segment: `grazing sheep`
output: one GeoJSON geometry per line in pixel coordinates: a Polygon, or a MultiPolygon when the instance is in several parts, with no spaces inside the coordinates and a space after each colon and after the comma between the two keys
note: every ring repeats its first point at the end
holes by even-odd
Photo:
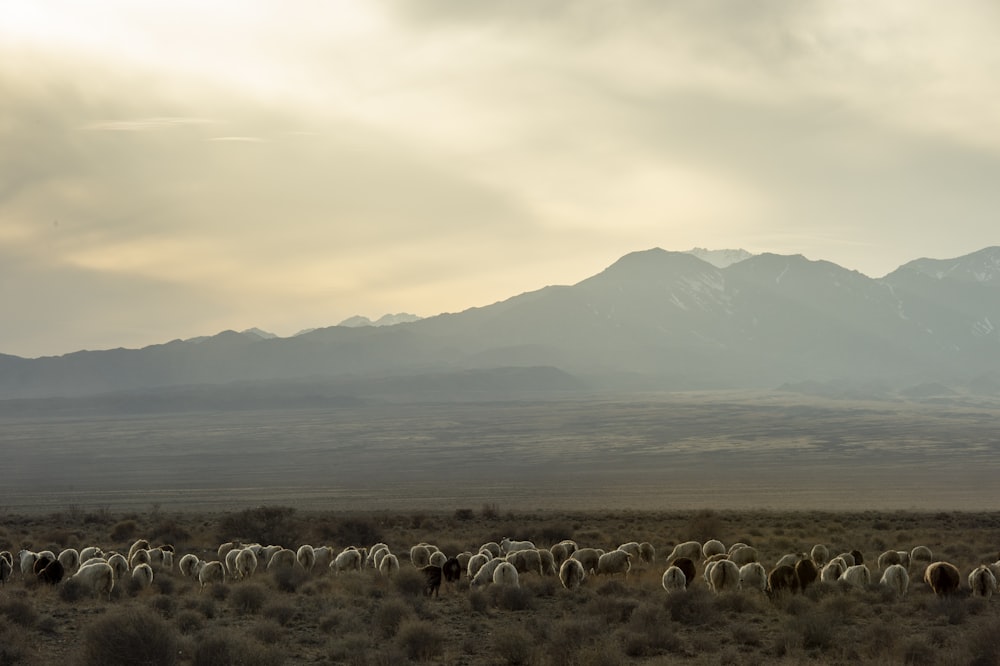
{"type": "Polygon", "coordinates": [[[369,552],[364,565],[368,568],[378,569],[380,563],[383,557],[390,552],[389,547],[383,543],[373,545],[369,552]]]}
{"type": "Polygon", "coordinates": [[[906,567],[899,563],[888,565],[885,569],[881,578],[879,584],[893,590],[897,597],[902,597],[906,594],[909,583],[909,575],[906,567]]]}
{"type": "Polygon", "coordinates": [[[863,564],[857,564],[847,568],[841,578],[844,582],[851,586],[861,588],[867,587],[871,581],[871,573],[867,566],[863,564]]]}
{"type": "Polygon", "coordinates": [[[470,581],[470,588],[475,588],[492,582],[493,578],[493,574],[499,565],[507,561],[502,558],[493,558],[484,564],[470,581]]]}
{"type": "Polygon", "coordinates": [[[767,590],[768,582],[768,576],[764,567],[758,562],[750,562],[739,568],[739,578],[738,589],[743,590],[754,590],[764,592],[767,590]]]}
{"type": "Polygon", "coordinates": [[[116,580],[121,580],[129,573],[130,567],[124,555],[117,553],[113,553],[107,558],[107,563],[113,568],[116,580]]]}
{"type": "Polygon", "coordinates": [[[743,547],[747,547],[748,544],[741,542],[737,542],[729,546],[728,552],[726,553],[730,555],[738,549],[743,547]]]}
{"type": "Polygon", "coordinates": [[[32,572],[37,578],[37,575],[53,562],[57,561],[55,556],[50,557],[46,554],[38,557],[35,561],[32,568],[32,572]]]}
{"type": "Polygon", "coordinates": [[[79,583],[94,595],[105,595],[110,602],[112,590],[115,584],[115,576],[114,569],[106,562],[100,561],[87,564],[81,567],[70,579],[79,583]]]}
{"type": "Polygon", "coordinates": [[[580,548],[570,555],[571,558],[580,561],[583,566],[586,573],[589,574],[596,573],[599,560],[603,553],[597,549],[593,548],[580,548]]]}
{"type": "Polygon", "coordinates": [[[58,559],[52,560],[45,558],[45,560],[39,560],[40,562],[44,561],[48,563],[40,570],[36,573],[37,581],[51,585],[56,585],[63,579],[65,572],[63,565],[58,559]]]}
{"type": "Polygon", "coordinates": [[[829,550],[824,544],[816,544],[810,551],[810,558],[816,566],[820,569],[825,566],[829,559],[829,550]]]}
{"type": "Polygon", "coordinates": [[[129,567],[130,569],[134,568],[140,564],[151,564],[150,551],[145,549],[138,549],[129,556],[128,561],[129,567]]]}
{"type": "Polygon", "coordinates": [[[464,551],[455,556],[459,562],[461,566],[463,571],[465,571],[471,558],[472,558],[473,554],[471,551],[464,551]]]}
{"type": "Polygon", "coordinates": [[[855,549],[850,552],[854,559],[854,565],[864,565],[864,558],[862,553],[859,550],[855,549]]]}
{"type": "Polygon", "coordinates": [[[267,562],[266,571],[276,571],[280,569],[289,570],[299,566],[295,551],[285,548],[281,548],[273,554],[267,562]]]}
{"type": "Polygon", "coordinates": [[[80,560],[81,564],[95,557],[102,558],[104,554],[102,550],[96,546],[89,546],[80,550],[80,560]]]}
{"type": "Polygon", "coordinates": [[[502,585],[512,587],[519,587],[519,577],[516,569],[510,562],[501,562],[494,571],[493,576],[493,583],[497,585],[502,585]]]}
{"type": "Polygon", "coordinates": [[[380,575],[386,578],[392,578],[398,574],[400,565],[397,557],[391,553],[386,553],[380,560],[378,568],[380,575]]]}
{"type": "Polygon", "coordinates": [[[678,558],[687,558],[696,562],[702,557],[702,544],[696,541],[689,541],[676,545],[673,549],[671,553],[667,558],[667,564],[673,564],[678,558]]]}
{"type": "Polygon", "coordinates": [[[501,546],[496,542],[488,542],[479,547],[479,552],[486,551],[490,554],[492,558],[500,557],[502,553],[501,546]]]}
{"type": "Polygon", "coordinates": [[[217,560],[204,562],[200,561],[197,567],[197,576],[202,589],[209,583],[217,583],[224,584],[225,580],[225,569],[223,563],[217,560]]]}
{"type": "Polygon", "coordinates": [[[540,549],[537,551],[540,561],[541,572],[543,576],[554,576],[558,573],[554,558],[550,550],[540,549]]]}
{"type": "Polygon", "coordinates": [[[688,582],[687,578],[682,570],[678,566],[671,565],[665,571],[661,578],[661,584],[665,591],[671,593],[685,590],[687,586],[688,582]]]}
{"type": "Polygon", "coordinates": [[[910,564],[910,555],[909,551],[897,551],[900,558],[900,562],[899,563],[903,566],[908,568],[910,564]]]}
{"type": "Polygon", "coordinates": [[[265,547],[260,547],[260,550],[255,549],[255,554],[258,558],[259,562],[264,563],[265,568],[275,554],[284,549],[279,545],[269,545],[265,547]]]}
{"type": "Polygon", "coordinates": [[[253,550],[249,548],[243,548],[239,550],[235,563],[236,571],[241,579],[248,578],[255,573],[259,563],[259,561],[253,550]]]}
{"type": "Polygon", "coordinates": [[[152,567],[148,564],[140,564],[132,569],[131,574],[131,579],[136,586],[140,589],[147,589],[152,585],[154,573],[152,567]]]}
{"type": "Polygon", "coordinates": [[[821,582],[834,582],[840,579],[848,567],[842,557],[838,556],[829,561],[823,568],[820,573],[821,582]]]}
{"type": "Polygon", "coordinates": [[[759,561],[758,551],[754,548],[750,546],[745,545],[730,551],[729,555],[729,559],[739,566],[742,566],[748,563],[759,561]]]}
{"type": "Polygon", "coordinates": [[[843,552],[836,557],[839,558],[845,563],[845,571],[847,567],[853,566],[858,563],[855,560],[853,553],[849,552],[843,552]]]}
{"type": "Polygon", "coordinates": [[[462,571],[462,567],[457,558],[451,557],[453,558],[447,558],[441,566],[443,578],[446,582],[451,583],[457,582],[461,577],[462,571]]]}
{"type": "Polygon", "coordinates": [[[718,593],[737,589],[740,581],[740,567],[730,560],[718,560],[712,568],[710,574],[710,583],[713,590],[718,593]]]}
{"type": "Polygon", "coordinates": [[[217,556],[219,561],[221,562],[225,561],[226,554],[232,550],[241,547],[240,541],[231,542],[221,543],[217,550],[217,556]]]}
{"type": "Polygon", "coordinates": [[[23,548],[18,554],[19,567],[22,575],[26,578],[33,573],[33,567],[38,558],[37,553],[23,548]]]}
{"type": "Polygon", "coordinates": [[[178,569],[183,576],[192,577],[195,575],[195,570],[196,566],[200,561],[198,557],[192,554],[186,554],[179,559],[178,569]]]}
{"type": "Polygon", "coordinates": [[[536,546],[533,542],[525,540],[517,541],[506,537],[500,541],[500,549],[502,554],[509,554],[509,553],[521,550],[535,550],[536,546]]]}
{"type": "Polygon", "coordinates": [[[439,597],[439,593],[442,580],[442,570],[440,566],[429,565],[421,568],[419,571],[424,574],[425,579],[424,596],[435,596],[439,597]]]}
{"type": "Polygon", "coordinates": [[[296,551],[296,558],[300,566],[307,572],[311,572],[316,563],[315,552],[314,548],[308,544],[302,544],[296,551]]]}
{"type": "Polygon", "coordinates": [[[354,570],[355,571],[361,571],[363,559],[359,550],[349,548],[344,550],[336,556],[330,567],[334,572],[338,574],[344,571],[354,570]]]}
{"type": "Polygon", "coordinates": [[[911,563],[924,562],[933,562],[933,555],[931,550],[925,546],[917,546],[910,550],[910,559],[911,563]]]}
{"type": "Polygon", "coordinates": [[[0,554],[0,584],[5,585],[12,575],[13,571],[13,559],[10,553],[6,551],[0,554]]]}
{"type": "Polygon", "coordinates": [[[706,563],[703,569],[702,577],[707,586],[712,589],[711,573],[717,565],[721,559],[729,559],[727,558],[715,559],[706,563]]]}
{"type": "Polygon", "coordinates": [[[796,564],[794,568],[798,582],[799,589],[803,591],[817,580],[819,573],[815,564],[811,559],[801,559],[796,564]]]}
{"type": "Polygon", "coordinates": [[[571,558],[567,558],[560,567],[558,574],[563,587],[569,590],[574,590],[580,587],[586,576],[583,565],[578,560],[571,558]]]}
{"type": "Polygon", "coordinates": [[[471,557],[466,567],[466,571],[467,575],[470,580],[477,574],[480,568],[493,558],[482,552],[480,552],[471,557]]]}
{"type": "Polygon", "coordinates": [[[798,581],[793,568],[786,565],[774,568],[768,575],[768,593],[772,598],[787,592],[793,593],[797,591],[798,581]]]}
{"type": "Polygon", "coordinates": [[[629,553],[634,561],[638,561],[640,558],[640,548],[638,542],[633,541],[619,545],[617,549],[629,553]]]}
{"type": "Polygon", "coordinates": [[[674,561],[672,565],[679,568],[685,575],[689,587],[694,580],[697,574],[695,562],[689,558],[682,557],[674,561]]]}
{"type": "Polygon", "coordinates": [[[127,558],[128,561],[131,562],[132,558],[136,551],[141,550],[150,550],[150,544],[148,540],[144,539],[138,539],[130,546],[128,551],[127,558]]]}
{"type": "Polygon", "coordinates": [[[418,545],[413,546],[410,550],[410,560],[414,567],[420,569],[429,565],[430,551],[425,545],[418,545]]]}
{"type": "Polygon", "coordinates": [[[980,565],[969,574],[968,581],[972,596],[977,597],[982,597],[989,601],[997,588],[997,579],[993,573],[987,565],[980,565]]]}
{"type": "Polygon", "coordinates": [[[790,566],[794,568],[795,566],[800,560],[805,558],[805,554],[791,553],[782,556],[775,564],[775,568],[781,566],[790,566]]]}
{"type": "Polygon", "coordinates": [[[961,576],[959,570],[954,565],[941,561],[930,564],[924,572],[924,580],[931,588],[936,595],[948,595],[952,594],[958,590],[960,584],[961,576]]]}
{"type": "Polygon", "coordinates": [[[514,551],[508,554],[505,559],[513,565],[519,573],[535,573],[541,575],[541,559],[538,550],[532,549],[530,550],[520,550],[514,551]]]}
{"type": "Polygon", "coordinates": [[[227,575],[234,580],[240,580],[242,577],[238,570],[237,561],[238,556],[245,550],[241,548],[234,548],[227,552],[223,561],[227,575]]]}
{"type": "Polygon", "coordinates": [[[901,564],[900,551],[888,550],[879,555],[876,562],[878,569],[883,571],[891,565],[901,564]]]}
{"type": "Polygon", "coordinates": [[[651,543],[643,541],[639,545],[639,555],[640,559],[643,563],[650,564],[654,563],[656,551],[654,547],[651,543]]]}
{"type": "Polygon", "coordinates": [[[621,573],[626,580],[631,567],[632,554],[618,549],[604,554],[599,557],[596,573],[600,575],[606,574],[611,575],[621,573]]]}
{"type": "Polygon", "coordinates": [[[59,553],[57,559],[62,564],[64,571],[68,572],[77,570],[81,562],[79,552],[73,548],[66,548],[59,553]]]}
{"type": "Polygon", "coordinates": [[[705,542],[702,547],[702,556],[706,559],[715,555],[728,554],[728,552],[722,542],[716,539],[712,539],[705,542]]]}
{"type": "Polygon", "coordinates": [[[443,552],[439,551],[434,551],[429,555],[428,562],[431,565],[439,567],[443,567],[444,563],[448,558],[443,552]]]}
{"type": "Polygon", "coordinates": [[[323,572],[327,571],[335,556],[334,549],[329,546],[323,546],[314,548],[314,562],[313,569],[316,571],[323,572]]]}

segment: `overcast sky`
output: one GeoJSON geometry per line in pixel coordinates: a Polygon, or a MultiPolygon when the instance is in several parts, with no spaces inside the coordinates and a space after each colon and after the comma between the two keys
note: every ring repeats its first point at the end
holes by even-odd
{"type": "Polygon", "coordinates": [[[997,244],[1000,188],[1000,4],[989,0],[926,1],[512,0],[112,1],[36,0],[0,4],[0,353],[33,356],[152,343],[257,326],[284,336],[359,315],[407,311],[423,316],[481,306],[550,284],[571,284],[598,272],[627,252],[646,249],[737,248],[825,259],[878,278],[915,257],[950,258],[997,244]]]}

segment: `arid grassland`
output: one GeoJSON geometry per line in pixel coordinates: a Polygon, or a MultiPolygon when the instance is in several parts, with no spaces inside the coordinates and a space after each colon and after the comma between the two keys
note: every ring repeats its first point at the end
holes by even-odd
{"type": "Polygon", "coordinates": [[[382,541],[401,558],[401,571],[389,579],[370,569],[338,574],[328,571],[258,572],[248,579],[205,587],[179,573],[177,566],[156,572],[152,586],[144,590],[126,580],[115,586],[110,599],[93,597],[73,584],[46,585],[17,573],[0,591],[0,664],[395,664],[413,661],[440,664],[616,664],[627,663],[752,664],[1000,664],[1000,601],[971,598],[964,578],[975,565],[998,560],[1000,512],[961,512],[697,510],[657,511],[618,510],[524,511],[497,504],[454,506],[434,512],[332,512],[270,506],[225,512],[174,511],[156,504],[125,511],[68,507],[52,513],[0,513],[0,550],[81,548],[90,544],[125,553],[136,538],[174,545],[177,559],[188,552],[212,560],[219,544],[232,539],[289,545],[369,546],[382,541]],[[406,557],[412,544],[429,541],[451,556],[506,536],[532,540],[541,548],[569,538],[584,546],[612,549],[628,541],[647,541],[656,547],[655,562],[636,566],[630,576],[590,576],[579,590],[565,590],[556,577],[524,573],[518,589],[494,585],[472,590],[466,580],[442,587],[439,599],[423,595],[424,580],[406,557]],[[860,550],[873,575],[873,584],[854,590],[840,583],[816,583],[804,592],[772,599],[755,591],[712,593],[699,575],[688,590],[669,594],[660,586],[666,556],[677,542],[711,539],[752,544],[768,569],[781,556],[825,543],[832,553],[860,550]],[[937,598],[921,580],[922,563],[911,563],[909,592],[900,600],[878,584],[877,556],[886,549],[908,550],[917,545],[929,546],[936,559],[951,561],[963,572],[963,588],[954,596],[937,598]]]}

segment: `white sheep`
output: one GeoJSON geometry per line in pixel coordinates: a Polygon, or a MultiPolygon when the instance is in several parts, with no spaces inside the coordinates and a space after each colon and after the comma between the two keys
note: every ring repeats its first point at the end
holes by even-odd
{"type": "Polygon", "coordinates": [[[634,561],[638,562],[640,559],[640,548],[639,543],[635,541],[624,543],[618,546],[618,550],[624,551],[629,553],[634,561]]]}
{"type": "Polygon", "coordinates": [[[494,571],[492,580],[494,584],[512,587],[519,587],[519,577],[516,568],[509,562],[504,561],[498,564],[494,571]]]}
{"type": "Polygon", "coordinates": [[[596,572],[599,575],[607,574],[610,575],[621,573],[626,580],[631,567],[631,561],[632,557],[630,553],[620,550],[615,550],[604,554],[599,557],[596,572]]]}
{"type": "Polygon", "coordinates": [[[146,549],[138,549],[131,554],[128,558],[129,569],[134,568],[140,564],[151,564],[150,551],[146,549]]]}
{"type": "Polygon", "coordinates": [[[528,550],[520,550],[514,551],[508,554],[505,559],[512,564],[519,573],[535,573],[541,575],[542,571],[540,554],[538,550],[534,549],[528,550]]]}
{"type": "Polygon", "coordinates": [[[59,553],[57,558],[66,573],[76,570],[80,564],[80,556],[78,551],[73,548],[66,548],[59,553]]]}
{"type": "Polygon", "coordinates": [[[732,560],[718,560],[715,564],[710,573],[711,587],[716,593],[737,589],[740,581],[740,568],[732,560]]]}
{"type": "Polygon", "coordinates": [[[131,578],[134,584],[140,589],[147,589],[152,585],[154,574],[152,567],[148,564],[140,564],[132,569],[131,574],[131,578]]]}
{"type": "Polygon", "coordinates": [[[558,575],[562,584],[566,589],[573,590],[579,588],[587,576],[580,561],[572,558],[567,558],[560,567],[558,575]]]}
{"type": "Polygon", "coordinates": [[[411,547],[409,552],[410,560],[414,567],[419,569],[429,565],[430,551],[426,545],[418,544],[411,547]]]}
{"type": "Polygon", "coordinates": [[[106,595],[109,601],[116,580],[114,570],[108,562],[99,561],[87,564],[81,567],[69,580],[77,581],[86,589],[95,595],[106,595]]]}
{"type": "Polygon", "coordinates": [[[148,540],[144,539],[138,539],[130,546],[128,551],[127,558],[128,561],[131,562],[133,556],[136,551],[141,550],[150,550],[150,544],[148,540]]]}
{"type": "Polygon", "coordinates": [[[223,563],[217,560],[211,561],[200,561],[196,567],[197,577],[202,588],[203,588],[209,583],[218,583],[223,584],[225,581],[225,569],[223,563]]]}
{"type": "Polygon", "coordinates": [[[750,562],[739,568],[739,578],[738,589],[743,590],[756,590],[761,592],[765,592],[767,588],[767,572],[760,562],[750,562]]]}
{"type": "Polygon", "coordinates": [[[227,575],[234,581],[242,578],[237,565],[237,558],[244,549],[240,548],[234,548],[227,551],[226,553],[223,562],[227,575]]]}
{"type": "Polygon", "coordinates": [[[855,561],[855,557],[853,553],[849,552],[843,552],[836,557],[844,561],[846,567],[854,566],[860,563],[855,561]]]}
{"type": "Polygon", "coordinates": [[[990,568],[986,565],[980,565],[969,574],[968,581],[972,596],[977,597],[982,597],[989,601],[997,588],[997,580],[990,568]]]}
{"type": "Polygon", "coordinates": [[[904,551],[897,551],[900,558],[900,562],[899,563],[903,566],[908,568],[910,564],[910,555],[909,551],[902,550],[904,551]]]}
{"type": "Polygon", "coordinates": [[[823,568],[820,573],[820,578],[822,582],[834,582],[840,579],[846,570],[847,566],[843,558],[839,557],[835,557],[828,562],[823,568]]]}
{"type": "Polygon", "coordinates": [[[306,572],[311,572],[316,563],[315,550],[310,544],[304,544],[299,546],[296,552],[296,558],[299,564],[306,572]]]}
{"type": "Polygon", "coordinates": [[[113,553],[107,558],[107,563],[113,568],[116,580],[121,580],[129,573],[130,567],[124,555],[117,553],[113,553]]]}
{"type": "Polygon", "coordinates": [[[379,560],[378,570],[381,576],[388,578],[394,577],[399,571],[400,566],[397,556],[388,551],[379,560]]]}
{"type": "Polygon", "coordinates": [[[667,558],[668,564],[680,558],[687,558],[695,562],[699,561],[702,556],[702,544],[696,541],[687,541],[675,546],[671,553],[667,558]]]}
{"type": "Polygon", "coordinates": [[[731,549],[729,555],[729,560],[741,567],[746,564],[759,561],[759,555],[756,549],[746,544],[735,549],[731,549]]]}
{"type": "Polygon", "coordinates": [[[829,560],[829,549],[824,544],[815,544],[810,551],[810,558],[819,570],[826,565],[829,560]]]}
{"type": "Polygon", "coordinates": [[[178,569],[183,576],[192,577],[195,575],[195,569],[200,560],[197,556],[189,553],[181,557],[178,563],[178,569]]]}
{"type": "Polygon", "coordinates": [[[331,564],[329,568],[338,574],[342,572],[351,570],[360,571],[362,567],[363,559],[360,551],[349,547],[338,554],[331,564]]]}
{"type": "Polygon", "coordinates": [[[0,584],[6,585],[6,581],[10,579],[13,572],[13,555],[8,551],[0,552],[0,584]]]}
{"type": "Polygon", "coordinates": [[[716,539],[712,539],[705,542],[702,547],[702,555],[706,559],[715,555],[727,554],[727,550],[722,542],[716,539]]]}
{"type": "Polygon", "coordinates": [[[329,546],[322,546],[313,548],[314,560],[313,570],[315,571],[324,572],[329,570],[329,566],[332,562],[335,556],[335,552],[333,548],[329,546]]]}
{"type": "Polygon", "coordinates": [[[776,568],[782,566],[789,566],[794,568],[799,561],[803,559],[806,559],[805,554],[793,553],[788,553],[779,558],[773,567],[776,568]]]}
{"type": "Polygon", "coordinates": [[[224,562],[227,553],[236,548],[242,547],[239,541],[221,543],[217,550],[217,557],[220,562],[224,562]]]}
{"type": "Polygon", "coordinates": [[[500,541],[500,549],[502,554],[508,554],[520,550],[533,550],[537,548],[534,543],[530,541],[524,540],[519,541],[510,539],[506,537],[500,541]]]}
{"type": "Polygon", "coordinates": [[[858,565],[849,566],[841,577],[841,579],[851,586],[863,588],[869,585],[871,581],[871,573],[867,566],[863,564],[856,564],[858,565]]]}
{"type": "Polygon", "coordinates": [[[932,562],[934,558],[931,550],[925,546],[916,546],[910,550],[910,559],[911,563],[924,562],[932,562]]]}
{"type": "Polygon", "coordinates": [[[887,550],[879,555],[877,559],[877,568],[884,571],[886,569],[891,565],[902,564],[900,556],[901,551],[891,550],[887,550]]]}
{"type": "Polygon", "coordinates": [[[429,565],[438,567],[442,567],[447,560],[446,554],[438,550],[433,552],[429,555],[428,562],[429,565]]]}
{"type": "Polygon", "coordinates": [[[571,558],[580,561],[583,566],[586,573],[589,574],[596,573],[599,559],[604,553],[598,549],[592,548],[579,548],[570,555],[571,558]]]}
{"type": "Polygon", "coordinates": [[[902,597],[906,594],[909,583],[909,575],[906,567],[899,563],[888,565],[885,569],[879,582],[880,585],[885,586],[893,591],[897,597],[902,597]]]}
{"type": "Polygon", "coordinates": [[[241,579],[249,578],[255,573],[259,563],[259,561],[253,550],[249,548],[243,548],[239,550],[235,560],[235,568],[238,575],[241,579]]]}
{"type": "Polygon", "coordinates": [[[477,574],[481,567],[493,558],[485,553],[481,552],[472,556],[467,564],[466,571],[467,575],[470,580],[477,574]]]}
{"type": "Polygon", "coordinates": [[[23,576],[27,577],[33,574],[33,568],[38,558],[38,554],[27,549],[21,549],[17,556],[20,570],[23,576]]]}
{"type": "Polygon", "coordinates": [[[712,586],[711,573],[712,571],[721,559],[728,559],[726,558],[720,558],[718,559],[714,559],[706,563],[703,569],[702,577],[708,587],[712,590],[712,586]]]}
{"type": "Polygon", "coordinates": [[[94,546],[89,546],[80,550],[80,560],[81,564],[95,557],[102,558],[104,554],[101,548],[94,546]]]}
{"type": "Polygon", "coordinates": [[[558,572],[553,555],[552,555],[551,551],[544,549],[538,549],[537,551],[540,562],[541,574],[547,576],[555,576],[558,572]]]}
{"type": "Polygon", "coordinates": [[[678,566],[670,566],[665,571],[661,578],[661,586],[669,593],[686,590],[687,584],[687,580],[683,571],[678,566]]]}
{"type": "Polygon", "coordinates": [[[276,571],[280,569],[289,570],[299,566],[295,551],[285,548],[281,548],[272,555],[268,561],[266,571],[276,571]]]}
{"type": "Polygon", "coordinates": [[[492,582],[494,572],[499,565],[506,563],[506,559],[497,557],[487,561],[477,572],[470,581],[470,588],[475,588],[486,584],[492,582]]]}
{"type": "Polygon", "coordinates": [[[259,562],[263,563],[266,568],[266,565],[277,552],[283,550],[283,546],[271,544],[273,545],[263,546],[258,549],[254,549],[255,554],[257,557],[259,562]]]}
{"type": "Polygon", "coordinates": [[[493,541],[482,544],[479,549],[479,552],[486,551],[489,553],[492,558],[500,557],[502,553],[501,547],[499,543],[493,541]]]}
{"type": "Polygon", "coordinates": [[[389,547],[383,543],[379,543],[372,546],[369,550],[365,565],[368,568],[378,569],[382,558],[390,552],[389,547]]]}
{"type": "Polygon", "coordinates": [[[639,543],[639,555],[641,561],[647,564],[652,564],[655,559],[656,551],[654,547],[651,543],[645,541],[639,543]]]}

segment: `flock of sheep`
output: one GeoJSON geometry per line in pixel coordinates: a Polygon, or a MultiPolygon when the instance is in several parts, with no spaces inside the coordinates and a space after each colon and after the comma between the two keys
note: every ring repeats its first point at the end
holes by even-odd
{"type": "MultiPolygon", "coordinates": [[[[426,578],[425,594],[438,594],[442,580],[453,583],[466,576],[472,589],[489,584],[518,586],[520,575],[557,576],[566,589],[578,589],[589,576],[621,575],[626,579],[633,566],[652,567],[657,556],[651,543],[628,542],[611,551],[581,546],[568,538],[548,548],[537,548],[533,542],[507,539],[485,543],[475,553],[467,551],[450,557],[432,544],[420,543],[410,548],[406,557],[426,578]]],[[[872,571],[858,550],[832,556],[825,545],[815,545],[810,552],[783,555],[769,570],[761,563],[756,549],[742,542],[726,548],[718,539],[705,542],[690,541],[677,545],[666,558],[667,567],[660,581],[668,593],[686,589],[696,580],[699,562],[703,581],[712,591],[753,590],[774,596],[786,592],[802,591],[818,580],[865,588],[874,581],[872,571]]],[[[338,551],[329,546],[300,545],[295,551],[281,546],[228,542],[217,547],[217,559],[205,560],[193,554],[184,554],[177,562],[178,572],[205,585],[248,579],[262,571],[299,570],[306,572],[359,572],[366,567],[389,579],[400,572],[400,559],[384,542],[368,547],[349,546],[338,551]]],[[[65,579],[77,582],[93,594],[110,598],[115,585],[129,579],[139,590],[150,586],[158,572],[174,568],[174,547],[167,545],[152,547],[146,539],[138,539],[126,553],[104,552],[94,545],[78,551],[69,547],[61,552],[21,550],[15,558],[9,551],[0,552],[0,582],[5,583],[15,571],[54,586],[65,579]]],[[[960,590],[962,577],[958,568],[947,562],[935,561],[929,548],[918,546],[909,551],[886,550],[875,561],[878,582],[902,598],[909,588],[911,567],[924,566],[923,579],[936,594],[953,594],[960,590]]],[[[966,578],[971,594],[989,599],[997,589],[1000,560],[974,568],[966,578]]]]}

